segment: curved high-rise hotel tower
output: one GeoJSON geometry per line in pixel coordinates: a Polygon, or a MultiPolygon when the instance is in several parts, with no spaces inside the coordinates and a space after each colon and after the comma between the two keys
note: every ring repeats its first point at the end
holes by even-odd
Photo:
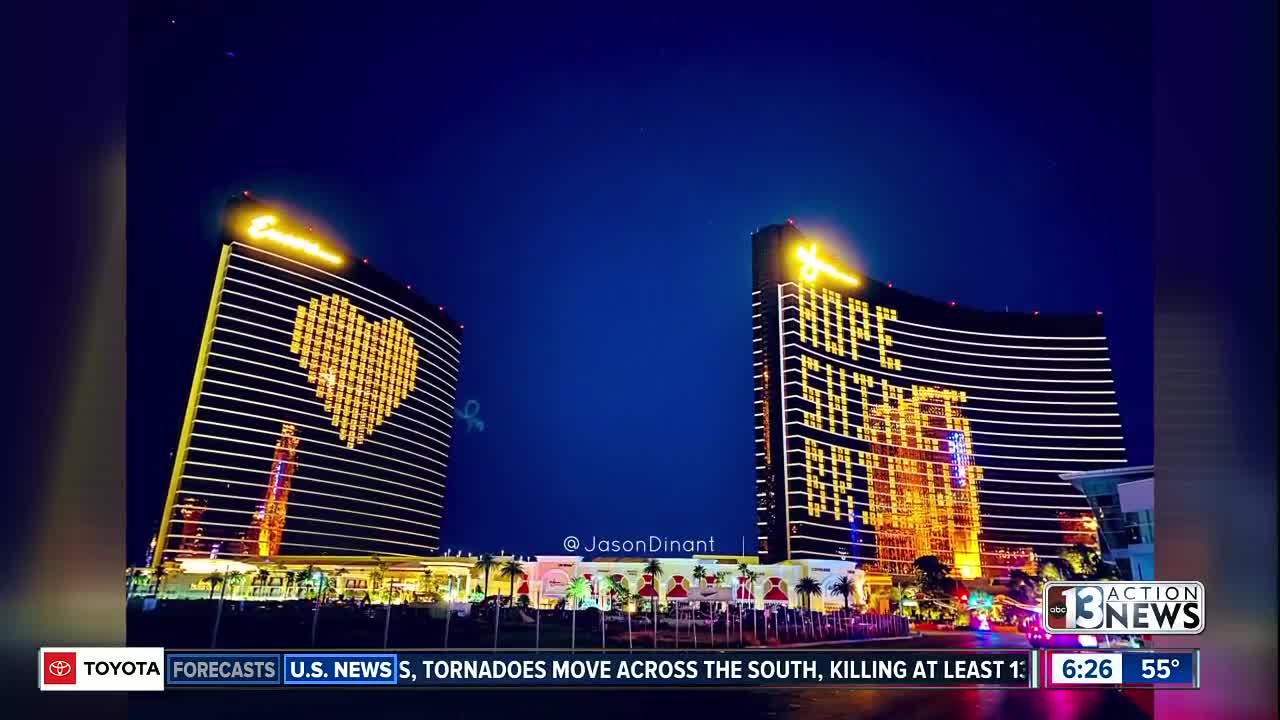
{"type": "Polygon", "coordinates": [[[294,556],[424,556],[437,551],[460,357],[461,326],[438,308],[361,260],[346,257],[274,211],[245,197],[228,205],[215,281],[157,543],[156,563],[192,556],[250,560],[294,556]]]}
{"type": "Polygon", "coordinates": [[[762,228],[753,235],[753,357],[758,553],[763,563],[799,558],[856,560],[865,568],[891,574],[908,573],[917,556],[936,555],[963,577],[1000,576],[1035,559],[1052,557],[1090,533],[1082,528],[1092,522],[1087,501],[1060,473],[1124,465],[1125,453],[1101,315],[1094,313],[1067,316],[981,311],[924,298],[854,274],[789,223],[762,228]]]}

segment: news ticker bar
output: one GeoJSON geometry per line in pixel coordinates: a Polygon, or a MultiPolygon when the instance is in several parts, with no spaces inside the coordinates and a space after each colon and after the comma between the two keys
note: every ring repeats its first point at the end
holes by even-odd
{"type": "Polygon", "coordinates": [[[1033,652],[1020,650],[950,651],[645,651],[632,652],[564,651],[339,653],[289,652],[276,654],[166,653],[165,686],[301,685],[316,686],[373,685],[424,687],[621,687],[629,686],[738,687],[787,686],[979,688],[1034,688],[1036,665],[1033,652]]]}
{"type": "Polygon", "coordinates": [[[522,687],[680,687],[1081,688],[1112,687],[1199,688],[1199,650],[1026,650],[1004,649],[964,650],[850,650],[572,651],[298,652],[183,651],[160,648],[41,648],[38,684],[41,690],[162,690],[186,687],[365,686],[452,688],[522,687]]]}
{"type": "Polygon", "coordinates": [[[710,686],[733,687],[790,686],[929,688],[976,688],[1199,687],[1199,650],[1165,651],[1126,649],[1094,651],[981,650],[977,651],[930,650],[627,652],[567,651],[339,653],[290,652],[275,654],[186,653],[166,652],[165,686],[308,685],[314,686],[377,685],[409,687],[529,687],[710,686]]]}

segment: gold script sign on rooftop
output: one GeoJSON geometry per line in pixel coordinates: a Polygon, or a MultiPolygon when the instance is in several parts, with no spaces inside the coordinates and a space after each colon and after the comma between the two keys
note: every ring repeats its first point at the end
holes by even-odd
{"type": "Polygon", "coordinates": [[[331,416],[331,424],[349,448],[362,443],[400,404],[414,388],[419,356],[413,337],[397,317],[371,323],[345,296],[333,294],[310,300],[309,304],[298,306],[292,335],[291,352],[299,357],[299,366],[307,372],[307,381],[316,387],[316,395],[331,416]]]}

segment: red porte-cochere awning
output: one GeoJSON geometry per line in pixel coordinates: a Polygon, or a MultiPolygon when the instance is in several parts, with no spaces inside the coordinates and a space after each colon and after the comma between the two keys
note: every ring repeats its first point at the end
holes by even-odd
{"type": "Polygon", "coordinates": [[[769,587],[764,597],[764,601],[789,602],[789,598],[786,593],[782,590],[782,579],[777,577],[772,577],[768,579],[769,587]]]}
{"type": "Polygon", "coordinates": [[[641,576],[641,586],[637,594],[640,597],[659,597],[653,584],[653,576],[645,574],[641,576]]]}
{"type": "Polygon", "coordinates": [[[684,576],[677,575],[672,577],[672,587],[668,589],[667,596],[669,599],[682,598],[687,598],[688,594],[684,584],[684,576]]]}

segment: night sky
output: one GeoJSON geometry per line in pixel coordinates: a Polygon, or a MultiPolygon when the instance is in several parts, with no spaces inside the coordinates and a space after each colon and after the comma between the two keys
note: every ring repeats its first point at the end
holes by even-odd
{"type": "Polygon", "coordinates": [[[717,550],[753,552],[754,510],[749,234],[758,226],[792,218],[858,270],[913,292],[982,308],[1060,312],[1104,311],[1130,462],[1149,463],[1152,457],[1151,44],[1149,9],[1140,3],[1099,4],[1093,8],[987,3],[793,13],[789,3],[768,3],[768,12],[675,10],[657,17],[544,12],[517,18],[497,4],[476,15],[448,15],[428,2],[377,13],[347,2],[339,12],[273,3],[219,3],[194,12],[186,3],[137,9],[131,21],[128,123],[129,558],[139,563],[162,509],[216,264],[219,211],[239,190],[301,212],[465,323],[459,402],[478,401],[485,432],[455,431],[442,531],[444,548],[556,555],[564,536],[716,538],[717,550]]]}

